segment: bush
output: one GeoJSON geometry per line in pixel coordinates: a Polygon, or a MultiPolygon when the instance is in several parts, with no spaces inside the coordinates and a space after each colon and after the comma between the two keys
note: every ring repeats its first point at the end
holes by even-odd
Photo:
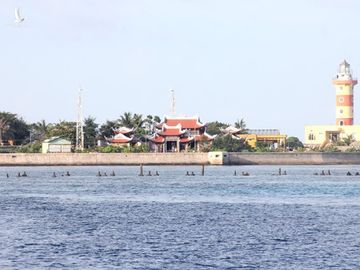
{"type": "Polygon", "coordinates": [[[148,144],[142,144],[139,146],[134,146],[130,147],[130,152],[135,153],[143,153],[150,152],[150,148],[148,144]]]}
{"type": "Polygon", "coordinates": [[[320,149],[320,152],[342,152],[334,145],[330,145],[328,146],[327,146],[322,149],[320,149]]]}
{"type": "Polygon", "coordinates": [[[288,137],[286,141],[286,146],[291,149],[296,149],[305,147],[303,145],[303,144],[297,137],[291,136],[292,137],[288,137]]]}
{"type": "Polygon", "coordinates": [[[104,153],[119,153],[123,152],[123,148],[121,147],[110,145],[103,147],[97,147],[96,150],[97,152],[104,153]]]}
{"type": "Polygon", "coordinates": [[[268,143],[264,142],[257,142],[255,150],[257,152],[273,152],[276,150],[272,148],[271,147],[268,143]]]}
{"type": "Polygon", "coordinates": [[[96,148],[96,151],[102,153],[139,153],[150,152],[150,149],[148,145],[146,144],[142,144],[139,146],[129,146],[131,147],[123,146],[117,146],[109,145],[104,147],[100,147],[96,148]]]}
{"type": "Polygon", "coordinates": [[[250,151],[252,149],[243,141],[245,140],[237,139],[233,139],[231,135],[227,135],[225,136],[219,136],[214,139],[212,146],[212,151],[217,151],[236,152],[240,152],[244,150],[246,150],[250,151]]]}
{"type": "Polygon", "coordinates": [[[42,144],[40,143],[35,143],[33,144],[29,144],[21,146],[22,147],[17,148],[17,152],[22,153],[40,153],[42,148],[42,144]]]}
{"type": "Polygon", "coordinates": [[[352,147],[347,149],[346,148],[345,152],[360,152],[360,149],[359,149],[352,147]]]}

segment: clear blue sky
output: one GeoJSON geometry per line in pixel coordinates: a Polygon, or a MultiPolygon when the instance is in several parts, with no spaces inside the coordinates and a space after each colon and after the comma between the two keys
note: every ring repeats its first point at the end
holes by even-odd
{"type": "MultiPolygon", "coordinates": [[[[177,112],[182,115],[199,115],[203,122],[217,120],[231,123],[243,117],[249,128],[278,128],[284,133],[302,138],[304,124],[335,124],[335,91],[330,82],[343,58],[350,63],[355,75],[360,75],[360,1],[335,0],[331,1],[304,0],[300,1],[181,0],[120,1],[116,0],[62,0],[57,1],[35,0],[1,0],[0,5],[0,89],[1,93],[0,111],[10,111],[23,116],[26,121],[33,122],[44,119],[50,122],[76,119],[76,98],[79,85],[84,88],[84,114],[95,116],[98,122],[115,119],[126,111],[163,116],[170,113],[170,87],[176,90],[177,112]],[[26,20],[22,26],[14,26],[14,7],[20,7],[26,20]]],[[[360,124],[360,100],[359,89],[355,89],[355,123],[360,124]]]]}

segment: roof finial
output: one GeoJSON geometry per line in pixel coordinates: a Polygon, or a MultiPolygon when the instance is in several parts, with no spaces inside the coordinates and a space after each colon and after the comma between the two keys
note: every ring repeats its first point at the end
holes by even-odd
{"type": "Polygon", "coordinates": [[[172,116],[175,116],[176,114],[176,110],[175,95],[175,91],[174,89],[170,89],[170,91],[172,94],[172,101],[171,112],[172,116]]]}

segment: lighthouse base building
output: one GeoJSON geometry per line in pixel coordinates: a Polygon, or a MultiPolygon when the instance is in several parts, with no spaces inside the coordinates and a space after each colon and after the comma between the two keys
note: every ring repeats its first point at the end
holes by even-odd
{"type": "Polygon", "coordinates": [[[331,143],[336,143],[342,141],[350,136],[351,136],[354,141],[360,141],[360,125],[343,126],[335,125],[309,125],[305,127],[305,136],[304,145],[310,147],[324,147],[331,143]]]}
{"type": "Polygon", "coordinates": [[[305,126],[305,136],[304,145],[310,147],[323,147],[329,144],[339,142],[350,138],[354,141],[360,141],[360,125],[353,125],[354,120],[353,117],[354,112],[353,105],[353,87],[357,84],[357,80],[352,77],[352,75],[349,64],[345,60],[340,64],[338,72],[332,82],[336,90],[336,125],[309,125],[305,126]]]}

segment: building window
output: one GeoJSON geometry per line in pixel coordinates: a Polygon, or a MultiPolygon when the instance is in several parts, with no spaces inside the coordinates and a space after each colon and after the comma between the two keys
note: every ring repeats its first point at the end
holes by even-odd
{"type": "Polygon", "coordinates": [[[339,86],[339,89],[342,90],[343,90],[343,86],[339,86]]]}
{"type": "Polygon", "coordinates": [[[339,124],[341,125],[339,126],[343,126],[344,124],[345,123],[341,120],[339,124]]]}
{"type": "Polygon", "coordinates": [[[343,114],[343,109],[340,109],[340,114],[343,114]]]}
{"type": "Polygon", "coordinates": [[[313,133],[310,133],[308,137],[309,140],[315,140],[315,137],[313,133]]]}
{"type": "Polygon", "coordinates": [[[343,97],[339,97],[338,101],[339,99],[339,103],[343,103],[344,102],[344,98],[343,97]]]}

